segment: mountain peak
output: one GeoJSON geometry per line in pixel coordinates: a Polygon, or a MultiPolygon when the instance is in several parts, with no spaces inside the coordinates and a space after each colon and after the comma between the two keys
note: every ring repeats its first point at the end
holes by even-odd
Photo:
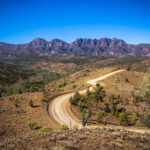
{"type": "Polygon", "coordinates": [[[54,39],[49,42],[55,43],[59,42],[66,43],[65,41],[58,39],[54,39]]]}
{"type": "Polygon", "coordinates": [[[73,42],[68,44],[68,43],[59,39],[54,39],[49,42],[41,38],[35,38],[34,40],[29,43],[25,44],[20,44],[18,45],[14,44],[0,43],[0,54],[3,56],[7,55],[9,51],[15,54],[21,55],[20,54],[26,53],[30,54],[35,53],[38,55],[43,55],[54,54],[59,55],[64,54],[68,54],[87,55],[101,55],[105,54],[118,55],[125,55],[144,56],[149,56],[150,54],[150,44],[144,44],[134,45],[128,44],[124,41],[120,39],[114,38],[113,39],[105,38],[98,39],[80,38],[77,39],[73,42]]]}
{"type": "Polygon", "coordinates": [[[38,37],[39,38],[35,38],[32,42],[38,42],[42,41],[43,42],[48,42],[46,40],[38,37]]]}

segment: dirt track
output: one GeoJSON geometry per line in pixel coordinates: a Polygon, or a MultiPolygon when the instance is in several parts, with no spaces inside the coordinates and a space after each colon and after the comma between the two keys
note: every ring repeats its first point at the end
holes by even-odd
{"type": "MultiPolygon", "coordinates": [[[[51,117],[51,118],[55,123],[58,126],[62,124],[65,124],[72,128],[73,124],[76,124],[80,127],[78,128],[82,128],[81,121],[76,118],[72,113],[70,109],[70,107],[69,98],[75,93],[67,93],[69,94],[64,94],[57,97],[52,100],[49,106],[49,113],[51,117]]],[[[88,81],[89,84],[94,85],[88,90],[92,90],[93,87],[97,82],[107,78],[117,73],[119,73],[124,71],[126,70],[117,70],[119,71],[115,71],[102,76],[92,80],[88,81]]],[[[105,128],[114,128],[118,129],[123,128],[126,130],[136,132],[144,133],[146,132],[150,132],[150,130],[146,130],[142,129],[131,128],[119,126],[113,126],[107,125],[109,126],[105,126],[105,128]]],[[[88,126],[88,128],[103,128],[104,126],[100,125],[102,126],[88,126]]],[[[84,90],[79,91],[81,95],[82,94],[86,92],[86,91],[86,89],[84,90]]]]}

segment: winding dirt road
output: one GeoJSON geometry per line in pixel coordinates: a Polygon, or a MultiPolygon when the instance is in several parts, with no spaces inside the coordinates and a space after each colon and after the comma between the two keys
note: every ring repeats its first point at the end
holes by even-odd
{"type": "MultiPolygon", "coordinates": [[[[69,99],[72,95],[73,97],[74,92],[66,94],[65,94],[58,96],[51,101],[48,109],[51,120],[56,124],[54,125],[60,126],[58,125],[64,124],[69,125],[67,126],[72,127],[74,123],[75,124],[76,124],[80,127],[78,128],[82,128],[81,121],[76,118],[72,113],[70,109],[70,104],[69,99]]],[[[114,126],[110,125],[106,126],[101,125],[97,126],[97,125],[95,126],[88,126],[88,128],[103,128],[118,129],[124,129],[129,131],[138,132],[143,134],[147,132],[149,132],[150,134],[150,130],[140,129],[126,127],[118,126],[114,126]]],[[[97,82],[107,78],[115,74],[125,71],[126,70],[117,70],[119,71],[115,71],[102,76],[92,80],[88,81],[88,83],[92,85],[89,89],[90,90],[92,90],[94,85],[96,85],[97,82]]],[[[86,89],[79,91],[80,94],[84,94],[86,91],[86,89]]]]}
{"type": "MultiPolygon", "coordinates": [[[[75,118],[71,112],[70,107],[69,98],[75,93],[67,93],[69,94],[64,94],[57,97],[52,100],[49,106],[49,113],[52,118],[53,121],[59,125],[62,124],[67,124],[69,126],[73,126],[71,125],[75,124],[79,125],[80,129],[82,127],[81,124],[81,122],[76,118],[75,118]]],[[[108,77],[120,72],[124,71],[126,70],[120,70],[116,71],[109,73],[105,75],[92,80],[88,81],[89,84],[94,85],[88,90],[92,90],[93,86],[95,85],[97,81],[100,81],[106,78],[108,78],[108,77]]],[[[84,90],[79,91],[81,95],[82,94],[86,92],[86,91],[86,89],[84,90]]]]}

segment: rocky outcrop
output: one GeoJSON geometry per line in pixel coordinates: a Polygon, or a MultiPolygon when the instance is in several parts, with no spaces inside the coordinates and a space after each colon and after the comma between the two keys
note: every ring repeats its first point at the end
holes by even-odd
{"type": "Polygon", "coordinates": [[[13,55],[13,54],[17,55],[26,54],[49,55],[57,55],[66,54],[85,55],[112,55],[123,55],[142,56],[150,56],[150,44],[137,44],[139,45],[128,44],[124,41],[119,39],[113,38],[115,39],[104,38],[98,39],[100,40],[94,39],[84,39],[80,38],[69,44],[61,40],[57,39],[53,39],[53,40],[49,42],[45,40],[40,38],[35,39],[29,43],[25,44],[14,44],[0,43],[0,56],[6,55],[13,55]]]}

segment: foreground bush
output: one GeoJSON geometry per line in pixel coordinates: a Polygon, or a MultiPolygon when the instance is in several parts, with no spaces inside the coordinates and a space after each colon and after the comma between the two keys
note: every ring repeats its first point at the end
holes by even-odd
{"type": "Polygon", "coordinates": [[[31,130],[32,128],[32,131],[37,123],[33,121],[29,121],[31,122],[28,122],[28,124],[31,130]]]}
{"type": "Polygon", "coordinates": [[[80,127],[76,124],[74,124],[73,127],[74,130],[77,131],[78,131],[78,127],[80,127]]]}
{"type": "Polygon", "coordinates": [[[61,125],[59,128],[59,130],[68,130],[70,128],[66,125],[61,125]]]}
{"type": "Polygon", "coordinates": [[[49,132],[53,130],[51,127],[46,127],[42,129],[41,128],[41,132],[49,132]]]}

